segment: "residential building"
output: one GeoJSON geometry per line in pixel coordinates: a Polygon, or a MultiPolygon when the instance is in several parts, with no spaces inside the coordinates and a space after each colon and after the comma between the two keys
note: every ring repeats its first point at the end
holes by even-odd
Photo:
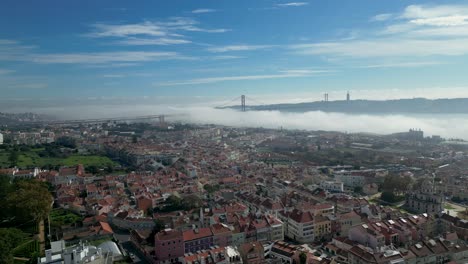
{"type": "Polygon", "coordinates": [[[431,180],[427,180],[423,182],[420,190],[411,192],[407,194],[405,206],[411,211],[416,213],[420,213],[437,214],[443,212],[444,195],[442,194],[435,193],[433,184],[431,180]]]}
{"type": "Polygon", "coordinates": [[[208,249],[214,245],[213,233],[210,228],[195,228],[195,229],[184,231],[183,234],[184,245],[185,253],[191,253],[199,251],[208,249]]]}
{"type": "Polygon", "coordinates": [[[160,263],[170,263],[176,260],[180,257],[184,255],[184,240],[183,233],[180,231],[169,229],[165,229],[155,235],[155,252],[156,260],[160,263]]]}
{"type": "Polygon", "coordinates": [[[285,225],[285,236],[296,241],[300,243],[309,243],[315,241],[314,228],[314,217],[312,213],[308,211],[304,211],[295,209],[290,212],[284,211],[280,212],[279,216],[285,225]]]}
{"type": "Polygon", "coordinates": [[[322,181],[319,186],[321,188],[330,192],[343,192],[344,190],[344,186],[343,182],[339,181],[322,181]]]}
{"type": "Polygon", "coordinates": [[[249,243],[245,243],[240,246],[239,250],[243,263],[248,264],[261,264],[265,263],[264,249],[263,245],[259,242],[247,242],[249,243]]]}
{"type": "Polygon", "coordinates": [[[363,224],[350,228],[348,235],[349,239],[357,242],[367,247],[373,248],[383,247],[385,244],[385,237],[375,226],[368,224],[363,224]]]}

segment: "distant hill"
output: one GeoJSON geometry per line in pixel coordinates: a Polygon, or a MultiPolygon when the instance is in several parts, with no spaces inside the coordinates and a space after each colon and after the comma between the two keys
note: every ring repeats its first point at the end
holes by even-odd
{"type": "MultiPolygon", "coordinates": [[[[299,112],[317,111],[332,112],[355,113],[365,113],[369,114],[378,113],[414,113],[429,114],[444,113],[448,114],[453,113],[468,113],[468,98],[446,99],[436,99],[432,100],[420,98],[413,99],[386,100],[384,101],[370,100],[333,101],[325,102],[321,101],[291,104],[275,104],[267,105],[247,106],[247,110],[254,111],[260,111],[264,110],[268,111],[299,112]]],[[[231,108],[240,110],[240,106],[232,106],[231,108]]]]}

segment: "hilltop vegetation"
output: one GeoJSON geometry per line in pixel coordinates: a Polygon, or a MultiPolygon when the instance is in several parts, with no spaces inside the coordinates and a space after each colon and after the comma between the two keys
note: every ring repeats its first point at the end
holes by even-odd
{"type": "Polygon", "coordinates": [[[0,263],[14,263],[13,257],[31,258],[31,263],[36,263],[36,258],[39,254],[38,227],[39,222],[43,221],[50,212],[53,199],[46,184],[32,180],[17,180],[12,182],[9,177],[0,175],[0,200],[3,201],[0,205],[0,263]]]}

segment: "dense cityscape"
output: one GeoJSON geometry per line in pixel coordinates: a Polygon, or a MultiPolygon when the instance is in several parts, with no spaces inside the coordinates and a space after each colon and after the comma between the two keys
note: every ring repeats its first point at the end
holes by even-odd
{"type": "Polygon", "coordinates": [[[467,178],[464,174],[468,160],[465,141],[449,141],[438,136],[424,137],[424,132],[418,129],[390,135],[350,134],[336,132],[232,127],[172,123],[159,120],[142,123],[112,121],[99,123],[32,125],[27,128],[3,127],[1,132],[0,161],[2,180],[2,195],[7,201],[3,206],[2,238],[11,248],[11,253],[1,258],[28,259],[38,263],[109,263],[113,262],[168,263],[441,263],[468,260],[467,178]],[[20,190],[12,194],[9,185],[13,185],[20,190]],[[38,185],[31,189],[26,185],[38,185]]]}
{"type": "Polygon", "coordinates": [[[0,0],[0,264],[424,264],[468,264],[468,0],[429,1],[425,0],[165,0],[122,0],[40,1],[0,0]]]}

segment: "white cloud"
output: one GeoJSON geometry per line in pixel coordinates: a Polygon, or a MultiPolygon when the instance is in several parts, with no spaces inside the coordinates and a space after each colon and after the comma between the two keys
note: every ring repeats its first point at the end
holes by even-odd
{"type": "Polygon", "coordinates": [[[407,19],[429,18],[444,17],[463,14],[468,14],[468,6],[456,5],[411,5],[406,7],[402,14],[401,13],[400,18],[407,19]]]}
{"type": "Polygon", "coordinates": [[[414,56],[421,56],[442,55],[451,56],[468,54],[468,38],[455,39],[451,40],[430,39],[426,40],[422,39],[401,39],[383,38],[385,39],[361,40],[345,42],[334,42],[296,45],[291,47],[297,54],[308,55],[324,55],[337,56],[358,57],[362,58],[369,57],[391,57],[414,56]]]}
{"type": "Polygon", "coordinates": [[[433,61],[422,61],[418,62],[400,62],[390,63],[376,64],[361,66],[356,67],[359,68],[363,68],[367,69],[378,68],[411,68],[429,66],[439,65],[444,64],[444,63],[433,61]]]}
{"type": "Polygon", "coordinates": [[[0,45],[12,45],[17,44],[17,41],[5,39],[0,39],[0,45]]]}
{"type": "Polygon", "coordinates": [[[127,45],[142,45],[140,46],[147,45],[167,45],[184,44],[188,44],[192,42],[190,41],[185,39],[169,38],[157,38],[153,39],[135,38],[131,37],[133,38],[127,38],[117,42],[118,44],[127,45]]]}
{"type": "Polygon", "coordinates": [[[272,45],[227,45],[229,46],[213,47],[207,48],[208,51],[213,52],[219,53],[223,52],[238,51],[247,51],[256,50],[265,49],[273,47],[272,45]]]}
{"type": "Polygon", "coordinates": [[[196,9],[191,12],[191,13],[196,14],[207,13],[216,12],[216,10],[214,9],[206,9],[202,8],[200,9],[196,9]]]}
{"type": "Polygon", "coordinates": [[[468,16],[456,15],[452,16],[437,17],[431,18],[421,18],[410,20],[410,23],[413,23],[417,25],[436,26],[454,26],[467,25],[468,23],[468,16]]]}
{"type": "Polygon", "coordinates": [[[112,25],[110,24],[94,24],[95,31],[89,34],[90,36],[97,37],[124,37],[138,35],[157,36],[155,37],[167,36],[168,33],[166,28],[151,22],[146,21],[146,22],[135,24],[112,25]]]}
{"type": "Polygon", "coordinates": [[[295,7],[304,6],[310,4],[307,2],[291,2],[287,3],[278,4],[275,6],[282,7],[295,7]]]}
{"type": "Polygon", "coordinates": [[[452,5],[434,5],[430,6],[418,5],[412,5],[405,8],[401,13],[389,14],[380,14],[372,17],[370,21],[386,21],[382,28],[371,31],[367,30],[367,34],[363,34],[364,37],[347,40],[341,40],[294,45],[289,47],[297,54],[306,55],[325,55],[331,57],[371,58],[376,57],[402,57],[445,56],[458,56],[468,54],[468,6],[452,5]]]}
{"type": "Polygon", "coordinates": [[[15,72],[16,71],[5,69],[0,68],[0,75],[5,75],[10,74],[15,72]]]}
{"type": "Polygon", "coordinates": [[[206,84],[223,82],[230,81],[258,80],[271,79],[293,78],[300,77],[305,77],[310,76],[317,73],[326,72],[324,71],[310,71],[293,70],[289,71],[284,71],[280,73],[276,74],[262,75],[252,75],[230,76],[214,77],[204,78],[200,78],[183,81],[176,81],[161,83],[156,84],[156,86],[172,86],[187,85],[206,84]]]}
{"type": "Polygon", "coordinates": [[[218,28],[212,29],[199,27],[199,22],[191,18],[181,17],[173,17],[165,21],[145,21],[140,23],[122,24],[110,24],[98,23],[91,25],[94,29],[85,36],[99,38],[120,38],[121,40],[116,42],[117,44],[124,45],[165,45],[188,44],[192,42],[185,38],[182,32],[194,32],[217,33],[221,33],[229,31],[229,29],[218,28]]]}
{"type": "Polygon", "coordinates": [[[391,14],[386,13],[382,14],[379,14],[371,18],[371,21],[386,21],[392,18],[394,16],[391,14]]]}
{"type": "Polygon", "coordinates": [[[107,78],[121,78],[125,77],[125,75],[119,74],[105,74],[107,75],[103,75],[102,77],[107,78]]]}
{"type": "Polygon", "coordinates": [[[182,56],[175,52],[156,52],[134,51],[128,51],[124,52],[112,52],[90,53],[75,53],[53,54],[33,54],[27,57],[26,59],[36,63],[51,64],[98,64],[118,62],[134,62],[155,61],[177,59],[190,59],[190,58],[182,56]]]}
{"type": "Polygon", "coordinates": [[[16,84],[7,85],[7,87],[11,88],[20,89],[41,89],[49,87],[47,83],[18,83],[16,84]]]}
{"type": "Polygon", "coordinates": [[[183,36],[177,33],[179,31],[195,31],[213,33],[220,33],[228,31],[228,29],[207,29],[198,27],[199,22],[191,18],[183,17],[173,17],[166,21],[155,21],[157,22],[146,21],[141,23],[131,24],[103,24],[101,23],[93,25],[94,31],[89,34],[89,36],[96,37],[117,37],[142,36],[160,37],[173,36],[183,36]]]}
{"type": "Polygon", "coordinates": [[[225,55],[219,55],[221,56],[216,56],[210,57],[214,60],[222,60],[237,59],[241,59],[246,57],[241,56],[237,56],[225,55]]]}

